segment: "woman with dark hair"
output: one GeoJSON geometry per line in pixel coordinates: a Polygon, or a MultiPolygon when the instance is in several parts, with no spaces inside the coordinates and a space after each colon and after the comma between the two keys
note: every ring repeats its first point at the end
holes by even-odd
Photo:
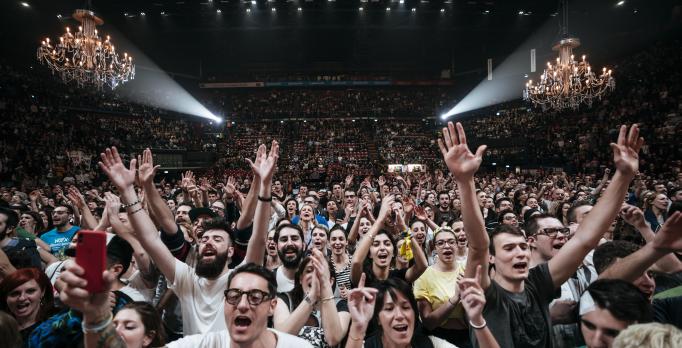
{"type": "Polygon", "coordinates": [[[50,230],[54,227],[52,219],[52,209],[45,208],[45,209],[39,211],[38,213],[40,216],[42,220],[44,228],[45,229],[36,235],[39,237],[45,232],[50,230]]]}
{"type": "Polygon", "coordinates": [[[361,239],[351,262],[351,280],[353,284],[358,284],[362,272],[366,273],[369,286],[375,286],[378,282],[391,278],[399,278],[412,284],[428,267],[426,257],[414,237],[410,239],[411,248],[414,258],[414,263],[409,268],[397,270],[391,268],[398,253],[395,239],[390,233],[382,228],[386,220],[391,218],[391,210],[396,218],[394,226],[406,232],[408,231],[402,216],[398,211],[392,209],[395,199],[395,195],[388,195],[383,199],[378,218],[365,237],[361,239]]]}
{"type": "Polygon", "coordinates": [[[28,338],[31,332],[41,323],[51,315],[54,310],[54,304],[53,289],[51,284],[45,273],[35,268],[21,268],[4,278],[0,285],[0,309],[10,313],[17,321],[24,342],[28,342],[28,338]]]}
{"type": "Polygon", "coordinates": [[[351,258],[348,252],[348,241],[346,237],[344,229],[340,225],[336,225],[331,230],[329,234],[329,239],[328,243],[331,250],[331,263],[335,275],[336,285],[335,293],[337,293],[342,299],[347,300],[347,293],[352,288],[350,280],[351,258]]]}
{"type": "Polygon", "coordinates": [[[644,213],[645,219],[647,223],[651,228],[655,232],[659,232],[658,231],[668,217],[667,214],[669,200],[667,196],[663,193],[659,193],[648,196],[645,202],[645,209],[644,213]]]}
{"type": "Polygon", "coordinates": [[[293,198],[288,198],[284,203],[284,207],[286,212],[284,217],[290,221],[294,218],[294,216],[298,215],[298,202],[293,198]]]}
{"type": "Polygon", "coordinates": [[[557,209],[556,214],[556,218],[561,221],[564,225],[564,226],[568,226],[569,225],[568,218],[568,212],[572,205],[568,202],[562,202],[557,209]]]}
{"type": "Polygon", "coordinates": [[[312,254],[302,260],[295,275],[294,287],[290,292],[279,295],[273,317],[274,329],[304,338],[315,347],[332,347],[338,345],[344,337],[350,322],[350,315],[347,308],[347,303],[344,299],[337,302],[333,292],[335,275],[329,262],[319,250],[313,249],[312,254]]]}
{"type": "Polygon", "coordinates": [[[526,202],[528,198],[528,195],[525,189],[520,189],[514,192],[513,200],[514,210],[518,215],[520,213],[522,208],[526,205],[526,202]]]}
{"type": "MultiPolygon", "coordinates": [[[[352,320],[345,348],[405,348],[409,347],[440,348],[456,348],[457,346],[439,338],[425,334],[420,321],[417,302],[412,294],[411,286],[398,279],[390,279],[382,282],[377,289],[364,287],[364,274],[358,288],[352,290],[349,295],[349,309],[352,320]],[[376,322],[378,329],[376,333],[364,339],[370,322],[376,322]]],[[[500,348],[487,326],[482,314],[486,302],[483,290],[480,286],[480,266],[475,278],[464,278],[457,282],[462,304],[468,316],[470,325],[475,328],[474,333],[480,348],[500,348]]]]}
{"type": "Polygon", "coordinates": [[[162,324],[160,315],[154,306],[146,302],[133,302],[126,305],[118,311],[113,319],[113,323],[116,328],[117,333],[125,343],[127,348],[162,347],[165,343],[165,332],[162,324]]]}

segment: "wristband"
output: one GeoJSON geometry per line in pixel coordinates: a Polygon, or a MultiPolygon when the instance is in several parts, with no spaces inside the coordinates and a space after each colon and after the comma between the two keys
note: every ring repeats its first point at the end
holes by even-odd
{"type": "Polygon", "coordinates": [[[136,204],[140,203],[139,199],[133,202],[134,203],[126,204],[122,204],[122,206],[121,207],[125,209],[126,208],[130,207],[136,204]]]}
{"type": "Polygon", "coordinates": [[[82,323],[82,331],[85,333],[98,333],[104,330],[105,329],[112,323],[113,319],[113,314],[109,312],[109,316],[103,321],[102,322],[91,325],[86,324],[84,320],[82,323]]]}
{"type": "Polygon", "coordinates": [[[329,296],[331,297],[324,298],[319,301],[322,303],[323,303],[327,301],[335,300],[337,298],[334,296],[329,296]]]}
{"type": "Polygon", "coordinates": [[[485,328],[487,325],[487,321],[486,323],[485,319],[484,319],[482,324],[478,326],[472,323],[470,319],[469,321],[469,325],[473,328],[478,330],[481,329],[485,328]]]}
{"type": "Polygon", "coordinates": [[[364,337],[356,338],[352,336],[349,334],[348,336],[351,340],[356,341],[363,341],[364,339],[364,337]]]}
{"type": "Polygon", "coordinates": [[[129,215],[129,216],[134,214],[144,209],[142,208],[144,207],[141,207],[127,214],[129,215]]]}
{"type": "Polygon", "coordinates": [[[265,198],[259,195],[258,198],[259,201],[266,202],[272,202],[272,196],[268,197],[270,198],[265,198]]]}

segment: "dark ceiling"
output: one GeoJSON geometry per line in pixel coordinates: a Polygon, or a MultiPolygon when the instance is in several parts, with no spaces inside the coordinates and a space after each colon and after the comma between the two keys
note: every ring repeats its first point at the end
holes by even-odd
{"type": "MultiPolygon", "coordinates": [[[[454,78],[472,75],[479,79],[485,68],[485,60],[492,57],[497,64],[534,33],[543,32],[539,45],[548,48],[559,36],[558,1],[536,0],[490,0],[486,1],[436,0],[406,1],[370,0],[301,0],[277,1],[196,0],[95,0],[92,7],[106,21],[100,32],[110,34],[118,47],[134,54],[140,68],[158,67],[163,70],[199,79],[216,76],[220,79],[246,72],[329,71],[375,71],[398,73],[436,74],[444,69],[452,69],[454,78]]],[[[583,47],[599,60],[610,60],[659,38],[680,31],[680,0],[628,0],[619,7],[616,0],[577,0],[569,2],[571,31],[583,38],[583,47]]],[[[3,0],[0,5],[3,20],[0,38],[3,49],[2,60],[20,64],[34,62],[36,48],[42,38],[49,36],[54,40],[64,32],[64,26],[77,26],[70,14],[74,9],[84,7],[84,1],[50,0],[27,0],[28,8],[15,0],[3,0]]]]}

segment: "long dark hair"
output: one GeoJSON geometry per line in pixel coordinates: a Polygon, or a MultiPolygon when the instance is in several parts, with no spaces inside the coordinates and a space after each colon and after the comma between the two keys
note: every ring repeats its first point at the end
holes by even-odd
{"type": "MultiPolygon", "coordinates": [[[[366,275],[366,284],[372,284],[377,281],[376,277],[373,272],[373,268],[372,265],[374,260],[369,258],[369,254],[365,259],[363,266],[363,271],[366,275]]],[[[375,237],[382,234],[386,235],[389,239],[392,245],[393,249],[393,253],[391,263],[391,267],[395,266],[395,261],[398,255],[397,242],[390,232],[386,230],[382,229],[376,233],[375,237]]],[[[368,254],[370,252],[368,249],[368,254]]]]}
{"type": "Polygon", "coordinates": [[[143,325],[144,325],[145,335],[152,337],[152,340],[148,347],[157,347],[164,346],[166,337],[165,331],[159,313],[154,306],[147,302],[139,301],[126,304],[121,310],[126,309],[134,310],[138,314],[143,325]]]}
{"type": "Polygon", "coordinates": [[[294,217],[289,215],[287,207],[287,206],[290,201],[294,201],[296,204],[295,215],[297,215],[299,214],[298,203],[295,198],[288,198],[290,199],[286,199],[283,206],[285,210],[285,214],[286,218],[290,219],[294,217]]]}
{"type": "Polygon", "coordinates": [[[379,283],[377,287],[378,291],[376,297],[373,319],[376,323],[377,331],[373,337],[368,340],[374,342],[378,341],[379,346],[381,346],[383,330],[379,323],[378,317],[383,308],[385,299],[387,295],[396,300],[398,293],[407,299],[414,314],[414,329],[411,341],[411,346],[416,347],[434,347],[428,336],[424,333],[422,324],[420,320],[419,312],[417,302],[414,296],[411,286],[403,280],[395,278],[390,278],[379,283]]]}
{"type": "MultiPolygon", "coordinates": [[[[312,261],[312,256],[306,256],[300,263],[298,268],[295,274],[294,281],[294,287],[289,293],[291,301],[291,305],[290,311],[292,311],[302,302],[305,295],[302,286],[301,279],[308,265],[312,261]]],[[[328,264],[330,275],[333,281],[330,288],[334,289],[336,285],[336,276],[333,265],[329,260],[325,258],[325,260],[328,264]]]]}

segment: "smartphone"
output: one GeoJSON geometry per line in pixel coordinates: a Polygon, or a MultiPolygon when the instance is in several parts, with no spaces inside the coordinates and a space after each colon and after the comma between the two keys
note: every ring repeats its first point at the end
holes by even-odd
{"type": "Polygon", "coordinates": [[[91,293],[103,292],[104,288],[104,283],[102,275],[106,265],[106,232],[83,230],[78,232],[76,251],[76,263],[85,269],[84,277],[87,281],[86,290],[91,293]]]}

